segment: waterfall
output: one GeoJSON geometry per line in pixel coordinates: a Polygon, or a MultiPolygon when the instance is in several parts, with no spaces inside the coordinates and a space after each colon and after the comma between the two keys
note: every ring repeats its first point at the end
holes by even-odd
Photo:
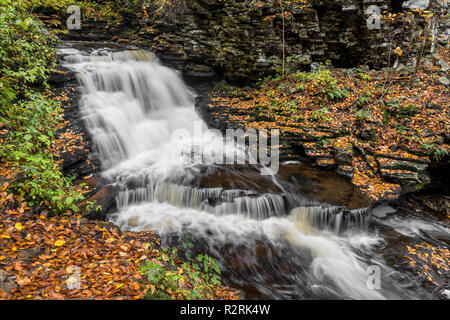
{"type": "Polygon", "coordinates": [[[296,208],[292,211],[292,215],[296,221],[321,230],[327,230],[332,231],[337,234],[339,234],[349,229],[354,228],[360,231],[368,230],[368,219],[367,210],[363,209],[358,209],[349,211],[339,207],[330,206],[326,207],[320,206],[312,206],[310,207],[300,207],[296,208]]]}
{"type": "MultiPolygon", "coordinates": [[[[202,240],[219,259],[225,259],[225,248],[244,246],[250,270],[248,274],[240,275],[241,279],[254,274],[256,285],[270,297],[285,297],[262,280],[266,271],[261,269],[255,242],[263,243],[266,249],[290,250],[288,255],[278,257],[284,263],[291,264],[292,271],[283,275],[289,284],[292,297],[308,298],[308,291],[312,296],[380,299],[388,297],[398,297],[397,293],[369,289],[366,284],[367,268],[371,261],[358,253],[368,244],[379,243],[379,238],[367,235],[368,217],[365,209],[351,211],[307,199],[292,190],[287,183],[274,176],[270,178],[278,188],[278,192],[260,192],[250,189],[216,187],[206,188],[200,185],[200,178],[206,168],[211,171],[222,166],[197,161],[198,157],[188,159],[173,150],[188,149],[195,155],[197,149],[207,146],[211,151],[222,151],[223,136],[211,134],[200,142],[194,136],[194,123],[201,122],[203,127],[207,127],[195,111],[194,104],[195,93],[185,85],[178,73],[162,65],[153,54],[139,50],[125,50],[97,49],[88,53],[70,49],[59,53],[64,56],[65,66],[77,72],[83,91],[80,107],[102,165],[102,175],[119,189],[117,199],[118,211],[111,215],[111,220],[125,230],[157,230],[162,236],[187,232],[202,240]],[[192,134],[188,140],[173,140],[173,132],[182,129],[192,134]]],[[[231,147],[233,152],[245,157],[245,148],[231,147]]],[[[248,170],[256,172],[256,167],[248,166],[248,170]]],[[[226,262],[222,261],[222,267],[228,268],[226,262]]]]}

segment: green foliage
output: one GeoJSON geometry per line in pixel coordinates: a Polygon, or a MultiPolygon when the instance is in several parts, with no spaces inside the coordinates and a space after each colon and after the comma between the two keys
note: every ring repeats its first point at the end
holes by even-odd
{"type": "Polygon", "coordinates": [[[66,9],[71,5],[75,5],[77,1],[69,0],[23,0],[24,3],[31,12],[41,12],[39,11],[52,12],[65,13],[66,9]]]}
{"type": "Polygon", "coordinates": [[[322,120],[326,120],[328,118],[329,110],[329,109],[325,107],[317,110],[314,110],[311,114],[312,119],[316,121],[322,120]]]}
{"type": "Polygon", "coordinates": [[[304,89],[310,88],[313,94],[317,95],[319,99],[325,102],[336,101],[344,99],[348,96],[349,92],[347,89],[342,89],[338,87],[337,79],[333,75],[329,69],[322,65],[321,65],[319,69],[313,72],[307,73],[301,72],[297,72],[294,76],[294,80],[299,82],[303,85],[300,87],[304,89]]]}
{"type": "Polygon", "coordinates": [[[269,75],[263,78],[259,78],[257,82],[256,83],[257,86],[260,86],[264,84],[264,83],[268,83],[272,81],[280,81],[282,78],[280,74],[276,74],[274,75],[269,75]]]}
{"type": "Polygon", "coordinates": [[[52,151],[52,142],[55,138],[58,125],[61,120],[61,110],[59,104],[32,90],[46,87],[46,74],[55,66],[55,40],[48,35],[40,23],[31,18],[24,4],[16,1],[0,0],[0,31],[2,35],[0,39],[0,120],[8,129],[8,133],[0,148],[0,156],[12,166],[20,169],[19,177],[10,185],[10,191],[23,196],[31,206],[42,206],[55,213],[70,210],[77,211],[76,202],[83,197],[77,192],[71,190],[71,178],[64,177],[52,151]]]}
{"type": "Polygon", "coordinates": [[[358,99],[355,104],[356,106],[356,107],[360,108],[365,106],[372,102],[372,93],[369,91],[364,91],[358,98],[358,99]]]}
{"type": "Polygon", "coordinates": [[[444,149],[439,145],[437,144],[433,144],[421,143],[420,145],[428,155],[431,155],[435,160],[439,162],[440,161],[445,157],[448,156],[448,151],[444,149]]]}
{"type": "Polygon", "coordinates": [[[386,105],[392,108],[397,109],[399,108],[400,104],[403,101],[400,99],[391,99],[386,102],[386,105]]]}
{"type": "Polygon", "coordinates": [[[78,211],[75,203],[83,198],[80,194],[71,190],[71,179],[63,176],[59,166],[50,149],[52,141],[55,137],[57,125],[61,118],[59,105],[53,101],[45,98],[38,94],[32,94],[28,99],[1,109],[0,121],[4,122],[11,129],[5,141],[0,147],[0,156],[7,160],[11,165],[21,169],[21,178],[16,180],[11,187],[12,191],[25,197],[31,206],[42,205],[56,212],[62,212],[69,209],[74,211],[78,211]]]}
{"type": "Polygon", "coordinates": [[[361,120],[365,120],[370,119],[371,115],[370,110],[369,110],[365,108],[364,109],[358,110],[355,115],[355,119],[361,121],[361,120]]]}
{"type": "MultiPolygon", "coordinates": [[[[89,212],[93,211],[97,212],[102,210],[102,206],[100,205],[96,205],[97,203],[97,201],[92,201],[88,200],[85,208],[85,212],[89,212]]],[[[82,187],[83,184],[80,184],[79,187],[82,187]]]]}
{"type": "Polygon", "coordinates": [[[405,107],[400,107],[397,112],[397,115],[402,118],[402,117],[406,117],[414,115],[417,111],[417,110],[416,106],[411,104],[405,107]]]}
{"type": "Polygon", "coordinates": [[[20,2],[7,0],[0,0],[0,45],[0,101],[3,106],[15,100],[23,90],[24,86],[42,83],[45,81],[45,74],[55,65],[55,58],[54,39],[48,36],[41,23],[31,18],[24,5],[20,2]]]}
{"type": "Polygon", "coordinates": [[[170,299],[166,291],[174,293],[183,299],[191,300],[196,299],[206,299],[207,295],[212,293],[213,288],[221,285],[220,268],[216,261],[211,257],[205,254],[198,254],[193,260],[188,253],[193,246],[188,239],[183,239],[182,244],[185,251],[185,257],[186,261],[181,264],[181,268],[184,272],[180,272],[180,267],[178,263],[178,256],[179,252],[177,248],[164,248],[161,253],[155,261],[147,261],[141,268],[140,272],[147,277],[152,286],[146,297],[150,299],[157,298],[170,299]],[[188,282],[192,284],[191,288],[186,285],[188,282]]]}
{"type": "Polygon", "coordinates": [[[384,126],[387,126],[390,120],[390,116],[388,111],[386,110],[384,110],[383,113],[382,117],[384,126]]]}
{"type": "Polygon", "coordinates": [[[363,72],[358,72],[357,77],[363,80],[370,80],[371,78],[369,74],[368,76],[368,74],[363,71],[365,70],[358,70],[363,72]]]}
{"type": "Polygon", "coordinates": [[[111,0],[114,5],[119,8],[138,9],[141,7],[144,2],[148,2],[149,1],[141,0],[111,0]]]}

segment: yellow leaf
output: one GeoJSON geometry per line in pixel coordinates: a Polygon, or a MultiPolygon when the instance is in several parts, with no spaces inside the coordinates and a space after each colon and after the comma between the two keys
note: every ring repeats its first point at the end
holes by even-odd
{"type": "Polygon", "coordinates": [[[15,226],[15,228],[19,231],[23,230],[24,227],[23,226],[21,223],[16,223],[15,226]]]}
{"type": "Polygon", "coordinates": [[[118,285],[117,284],[116,289],[122,288],[121,287],[125,284],[122,283],[118,285]]]}
{"type": "Polygon", "coordinates": [[[108,230],[105,228],[101,228],[97,226],[95,228],[100,231],[105,232],[108,230]]]}
{"type": "Polygon", "coordinates": [[[394,53],[398,55],[398,56],[402,56],[403,51],[402,51],[400,47],[397,47],[394,51],[394,53]]]}
{"type": "Polygon", "coordinates": [[[65,241],[63,240],[57,240],[56,242],[55,240],[54,246],[59,247],[65,244],[65,241]]]}

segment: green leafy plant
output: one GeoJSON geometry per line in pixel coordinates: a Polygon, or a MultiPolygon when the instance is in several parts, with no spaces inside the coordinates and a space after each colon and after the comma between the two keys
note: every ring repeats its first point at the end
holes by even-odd
{"type": "Polygon", "coordinates": [[[344,99],[348,96],[349,92],[347,89],[341,88],[338,85],[337,80],[326,66],[321,65],[318,70],[308,73],[301,72],[297,72],[293,77],[294,80],[300,82],[302,86],[303,90],[310,90],[313,94],[318,96],[323,102],[336,101],[344,99]]]}
{"type": "Polygon", "coordinates": [[[420,145],[426,153],[433,157],[437,162],[441,161],[444,157],[448,156],[448,152],[447,150],[442,148],[441,146],[437,144],[433,144],[421,143],[420,145]]]}
{"type": "Polygon", "coordinates": [[[26,86],[45,82],[46,73],[55,65],[55,40],[47,35],[41,23],[31,18],[24,4],[16,1],[4,0],[0,0],[0,45],[0,101],[3,108],[17,98],[26,86]]]}
{"type": "MultiPolygon", "coordinates": [[[[151,288],[147,295],[148,298],[159,298],[170,299],[168,292],[174,294],[183,299],[191,300],[194,299],[204,299],[211,295],[214,287],[221,286],[220,268],[216,261],[211,257],[205,254],[198,254],[194,260],[188,255],[185,256],[186,261],[180,263],[178,258],[179,252],[177,248],[164,248],[161,253],[155,261],[147,261],[141,268],[140,272],[145,275],[151,284],[151,288]]],[[[182,246],[189,252],[192,246],[189,240],[185,238],[182,242],[182,246]]]]}
{"type": "Polygon", "coordinates": [[[62,111],[59,104],[35,91],[47,88],[46,76],[53,68],[56,62],[55,47],[56,42],[44,29],[41,23],[30,17],[26,3],[7,0],[0,0],[0,62],[0,121],[8,128],[8,133],[0,147],[0,156],[12,166],[18,168],[20,172],[18,176],[9,186],[9,191],[24,197],[31,207],[49,209],[49,211],[57,213],[69,210],[78,211],[76,203],[84,197],[72,188],[72,178],[63,176],[51,142],[56,138],[58,125],[62,120],[62,111]]]}
{"type": "Polygon", "coordinates": [[[414,105],[411,104],[405,107],[400,107],[397,112],[397,115],[402,118],[414,115],[417,111],[417,107],[414,105]]]}
{"type": "Polygon", "coordinates": [[[372,102],[372,95],[370,91],[365,91],[359,96],[357,101],[356,102],[356,107],[360,108],[365,106],[372,102]]]}
{"type": "Polygon", "coordinates": [[[360,121],[362,120],[366,120],[371,118],[371,114],[369,109],[363,108],[365,109],[358,110],[355,114],[355,119],[360,121]]]}
{"type": "Polygon", "coordinates": [[[326,120],[329,113],[329,109],[325,107],[318,110],[314,110],[311,114],[312,119],[316,121],[322,120],[326,120]]]}
{"type": "Polygon", "coordinates": [[[72,190],[72,178],[64,177],[50,147],[52,142],[56,135],[56,129],[61,117],[59,104],[38,94],[31,94],[30,99],[11,105],[6,109],[1,110],[1,121],[5,123],[12,129],[0,147],[0,155],[13,166],[21,170],[21,178],[16,180],[11,186],[11,190],[27,199],[31,206],[41,205],[49,208],[56,212],[61,212],[66,210],[79,211],[75,203],[84,198],[77,192],[72,190]]]}

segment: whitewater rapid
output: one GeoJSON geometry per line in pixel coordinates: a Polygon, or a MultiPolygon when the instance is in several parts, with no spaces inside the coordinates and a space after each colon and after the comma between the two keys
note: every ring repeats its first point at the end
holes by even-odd
{"type": "MultiPolygon", "coordinates": [[[[274,176],[269,178],[280,188],[278,193],[258,193],[251,189],[203,188],[199,183],[199,178],[205,170],[214,170],[218,165],[196,161],[195,150],[201,148],[210,150],[206,154],[223,151],[223,136],[213,134],[200,141],[194,137],[195,124],[200,122],[206,131],[207,126],[195,111],[195,93],[186,86],[177,72],[161,64],[153,54],[139,50],[123,50],[99,49],[86,52],[67,47],[59,52],[64,58],[65,66],[77,72],[83,91],[80,105],[86,125],[92,137],[94,146],[102,165],[102,175],[120,191],[116,199],[118,210],[110,216],[112,221],[126,231],[156,230],[161,236],[188,233],[202,241],[221,263],[223,268],[227,269],[224,247],[246,248],[239,259],[247,259],[256,287],[268,297],[378,299],[411,297],[387,284],[385,289],[372,289],[368,283],[370,266],[378,266],[386,273],[394,272],[381,261],[370,258],[374,248],[383,244],[383,238],[369,230],[369,218],[365,208],[352,211],[307,199],[293,192],[289,185],[274,176]],[[286,262],[291,270],[285,276],[289,293],[285,287],[276,293],[266,285],[267,276],[258,274],[258,254],[253,251],[259,239],[263,239],[264,247],[290,251],[293,255],[276,257],[286,262]],[[191,139],[173,140],[173,132],[180,129],[192,133],[191,139]],[[173,150],[193,150],[194,156],[188,159],[173,150]]],[[[246,149],[241,146],[227,146],[240,157],[245,155],[246,149]]],[[[237,283],[248,275],[230,270],[237,283]]],[[[257,170],[256,166],[249,166],[248,170],[257,170]]]]}

